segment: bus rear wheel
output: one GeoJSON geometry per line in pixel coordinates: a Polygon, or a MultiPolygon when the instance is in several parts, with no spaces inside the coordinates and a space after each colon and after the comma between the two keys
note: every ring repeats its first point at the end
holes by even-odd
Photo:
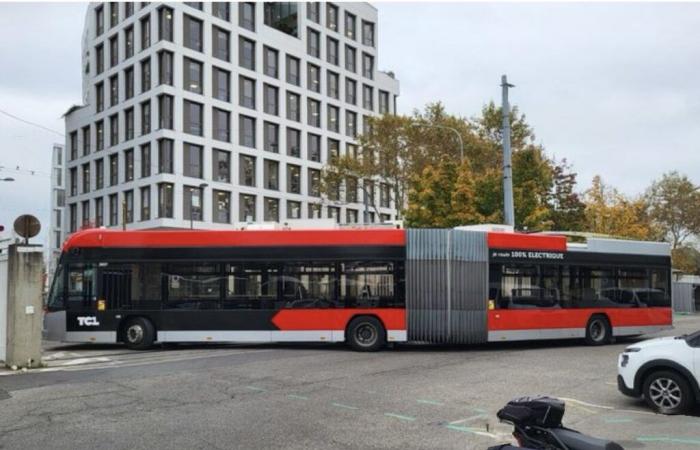
{"type": "Polygon", "coordinates": [[[150,348],[155,340],[155,328],[149,319],[141,317],[136,317],[128,320],[124,326],[122,336],[124,342],[128,348],[138,350],[150,348]]]}
{"type": "Polygon", "coordinates": [[[607,344],[612,341],[612,328],[607,318],[602,315],[593,315],[589,320],[586,327],[586,333],[585,340],[588,345],[598,346],[607,344]]]}
{"type": "Polygon", "coordinates": [[[378,351],[386,345],[386,331],[381,323],[377,318],[369,316],[362,316],[354,319],[349,323],[346,333],[346,339],[353,350],[357,351],[370,352],[378,351]]]}

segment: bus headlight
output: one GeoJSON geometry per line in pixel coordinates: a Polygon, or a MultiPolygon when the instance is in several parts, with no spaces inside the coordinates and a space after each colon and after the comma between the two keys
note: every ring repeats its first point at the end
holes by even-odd
{"type": "Polygon", "coordinates": [[[97,301],[97,310],[100,311],[105,311],[106,309],[106,300],[102,299],[101,299],[97,301]]]}

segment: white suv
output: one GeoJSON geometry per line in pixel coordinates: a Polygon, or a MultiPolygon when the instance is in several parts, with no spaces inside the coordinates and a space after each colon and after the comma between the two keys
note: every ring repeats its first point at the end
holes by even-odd
{"type": "Polygon", "coordinates": [[[664,414],[683,414],[700,401],[700,390],[698,380],[700,376],[700,331],[691,334],[674,337],[666,337],[646,340],[627,347],[619,357],[618,366],[618,388],[623,394],[635,397],[643,396],[648,405],[655,410],[664,414]]]}

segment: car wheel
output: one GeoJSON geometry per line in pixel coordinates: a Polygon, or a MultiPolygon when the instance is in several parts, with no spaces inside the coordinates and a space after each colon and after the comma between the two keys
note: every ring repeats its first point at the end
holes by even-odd
{"type": "Polygon", "coordinates": [[[685,378],[675,372],[667,371],[659,371],[653,373],[646,378],[643,387],[643,392],[646,403],[653,409],[659,413],[672,415],[686,413],[690,408],[693,401],[692,392],[688,383],[685,378]]]}
{"type": "Polygon", "coordinates": [[[368,352],[377,351],[386,345],[386,332],[380,321],[374,317],[366,316],[354,318],[348,326],[346,333],[347,341],[354,350],[368,352]]]}
{"type": "Polygon", "coordinates": [[[127,347],[131,349],[140,350],[150,348],[155,340],[155,329],[152,323],[148,319],[141,317],[136,317],[129,320],[125,325],[123,331],[123,340],[127,347]]]}
{"type": "Polygon", "coordinates": [[[612,330],[608,320],[605,316],[595,315],[590,318],[586,327],[586,333],[585,340],[587,344],[597,346],[606,344],[610,342],[612,337],[612,330]]]}

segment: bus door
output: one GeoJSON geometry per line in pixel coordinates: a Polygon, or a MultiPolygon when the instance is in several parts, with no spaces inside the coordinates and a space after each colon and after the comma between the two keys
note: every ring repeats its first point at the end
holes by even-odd
{"type": "Polygon", "coordinates": [[[113,267],[107,266],[102,268],[101,272],[100,299],[106,300],[107,304],[107,308],[111,310],[116,309],[131,308],[132,274],[131,267],[126,268],[122,267],[113,267]]]}

